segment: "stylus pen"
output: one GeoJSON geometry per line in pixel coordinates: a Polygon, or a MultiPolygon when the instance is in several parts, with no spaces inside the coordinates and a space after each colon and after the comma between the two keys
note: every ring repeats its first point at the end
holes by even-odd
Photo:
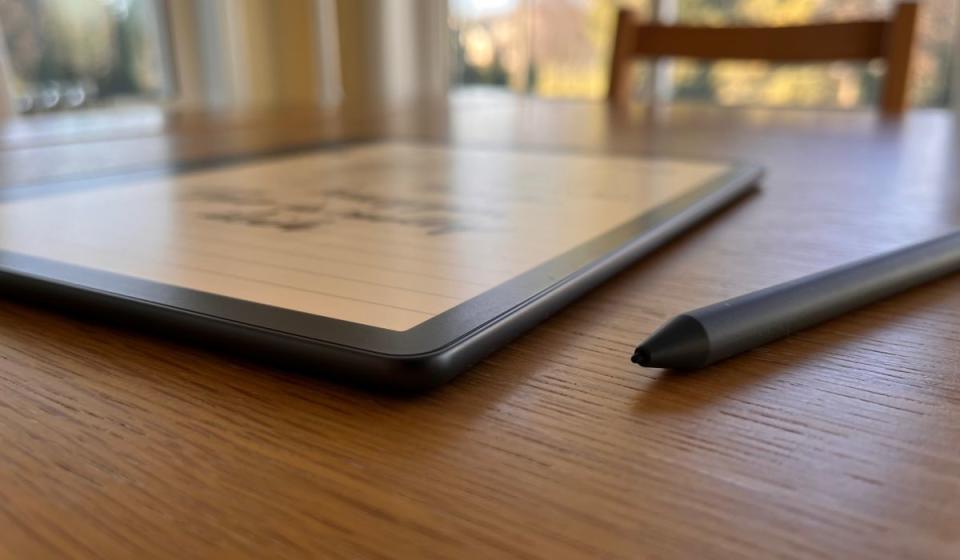
{"type": "Polygon", "coordinates": [[[797,279],[682,314],[669,321],[636,348],[631,361],[645,367],[680,369],[701,368],[830,319],[865,305],[951,273],[960,270],[960,231],[944,236],[797,279]]]}

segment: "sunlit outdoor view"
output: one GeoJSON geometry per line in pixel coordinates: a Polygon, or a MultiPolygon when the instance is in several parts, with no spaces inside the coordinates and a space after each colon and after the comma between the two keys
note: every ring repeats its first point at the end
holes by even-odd
{"type": "MultiPolygon", "coordinates": [[[[629,6],[645,17],[651,17],[651,0],[450,0],[450,24],[454,54],[453,81],[461,87],[502,87],[546,97],[602,98],[606,93],[609,60],[617,11],[620,6],[629,6]]],[[[847,108],[876,103],[883,63],[838,63],[807,65],[777,65],[763,62],[674,60],[671,64],[672,98],[700,100],[726,105],[798,106],[847,108]]],[[[674,8],[678,23],[710,25],[788,25],[812,22],[887,17],[897,0],[661,0],[674,8]]],[[[922,2],[911,79],[911,103],[917,106],[944,106],[948,100],[952,51],[957,22],[957,0],[929,0],[922,2]]],[[[639,64],[636,73],[638,94],[644,91],[650,65],[639,64]]]]}
{"type": "Polygon", "coordinates": [[[0,22],[13,74],[13,86],[18,110],[23,113],[69,109],[133,99],[157,99],[163,90],[163,77],[159,35],[156,26],[155,7],[152,0],[0,0],[0,22]]]}

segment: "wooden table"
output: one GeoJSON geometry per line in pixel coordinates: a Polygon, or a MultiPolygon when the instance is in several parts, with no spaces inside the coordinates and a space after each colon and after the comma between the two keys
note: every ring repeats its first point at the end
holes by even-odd
{"type": "Polygon", "coordinates": [[[885,123],[872,113],[802,112],[678,107],[618,112],[597,104],[466,97],[377,114],[316,114],[297,111],[241,116],[140,114],[28,122],[0,130],[0,182],[14,184],[354,136],[418,137],[488,145],[537,145],[624,153],[747,159],[769,166],[764,190],[669,245],[440,390],[413,399],[374,395],[121,329],[97,325],[4,300],[0,307],[0,550],[9,558],[273,558],[278,557],[581,558],[960,558],[960,277],[943,280],[697,373],[675,376],[629,364],[631,346],[677,312],[945,231],[960,222],[960,138],[949,113],[916,111],[899,123],[885,123]]]}

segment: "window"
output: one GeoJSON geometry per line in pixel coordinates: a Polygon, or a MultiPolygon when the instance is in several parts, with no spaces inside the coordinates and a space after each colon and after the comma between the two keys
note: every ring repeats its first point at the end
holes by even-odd
{"type": "Polygon", "coordinates": [[[161,50],[161,37],[158,23],[160,12],[154,0],[0,0],[0,26],[6,46],[16,107],[19,112],[26,113],[73,109],[90,106],[148,100],[156,101],[164,96],[166,82],[161,50]]]}
{"type": "MultiPolygon", "coordinates": [[[[450,25],[454,50],[454,83],[462,87],[504,87],[541,96],[597,99],[605,96],[616,11],[621,6],[633,7],[644,17],[651,17],[652,0],[450,0],[450,25]]],[[[696,100],[726,105],[850,107],[875,104],[882,75],[882,64],[840,63],[809,65],[781,65],[762,62],[728,61],[708,62],[674,59],[669,76],[673,99],[696,100]]],[[[659,0],[673,9],[679,23],[710,25],[786,25],[820,21],[838,21],[888,16],[896,0],[659,0]]],[[[919,106],[942,106],[948,103],[951,61],[957,22],[956,0],[926,0],[922,2],[910,84],[912,104],[919,106]]],[[[640,64],[637,71],[638,89],[643,91],[650,65],[640,64]]]]}
{"type": "Polygon", "coordinates": [[[645,14],[649,13],[649,0],[450,0],[450,24],[454,49],[454,85],[508,87],[517,91],[527,91],[549,97],[575,97],[598,98],[605,94],[608,62],[616,14],[620,5],[629,6],[645,14]]]}

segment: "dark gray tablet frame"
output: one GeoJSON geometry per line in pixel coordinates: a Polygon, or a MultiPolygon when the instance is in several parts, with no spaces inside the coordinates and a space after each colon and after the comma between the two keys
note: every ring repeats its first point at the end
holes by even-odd
{"type": "MultiPolygon", "coordinates": [[[[391,390],[417,390],[432,387],[447,381],[684,230],[755,188],[763,170],[755,166],[736,165],[727,173],[688,193],[408,330],[394,331],[202,292],[6,251],[0,251],[0,289],[60,308],[68,308],[99,319],[112,319],[213,343],[219,347],[270,361],[305,367],[340,380],[391,390]]],[[[3,197],[27,197],[104,184],[102,179],[9,190],[3,197]]],[[[239,161],[223,159],[159,171],[168,174],[239,161]]],[[[293,149],[268,155],[289,155],[293,149]]],[[[125,175],[126,180],[135,181],[136,175],[125,175]]]]}

